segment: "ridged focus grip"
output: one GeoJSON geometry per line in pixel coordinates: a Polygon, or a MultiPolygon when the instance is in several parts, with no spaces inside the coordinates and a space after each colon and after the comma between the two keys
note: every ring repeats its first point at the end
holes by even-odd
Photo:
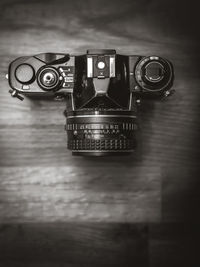
{"type": "Polygon", "coordinates": [[[132,139],[121,140],[117,139],[110,139],[102,140],[104,139],[100,140],[69,140],[68,143],[68,149],[82,151],[84,150],[89,151],[114,151],[129,151],[134,149],[135,147],[135,141],[132,139]]]}
{"type": "Polygon", "coordinates": [[[100,153],[115,152],[132,152],[136,145],[135,136],[135,132],[137,128],[136,119],[135,115],[129,111],[130,112],[124,112],[120,111],[113,114],[111,112],[107,112],[103,114],[75,114],[67,116],[67,122],[66,127],[68,138],[68,148],[74,152],[83,153],[96,152],[100,153]]]}

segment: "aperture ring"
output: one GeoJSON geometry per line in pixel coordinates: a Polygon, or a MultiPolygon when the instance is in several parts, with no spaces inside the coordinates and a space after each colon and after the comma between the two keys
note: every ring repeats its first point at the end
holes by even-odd
{"type": "Polygon", "coordinates": [[[133,151],[136,146],[136,141],[137,119],[135,114],[121,111],[112,115],[109,111],[107,114],[89,114],[85,113],[67,116],[66,121],[66,128],[68,139],[68,148],[74,152],[83,153],[96,152],[101,155],[108,152],[129,152],[133,151]]]}
{"type": "Polygon", "coordinates": [[[67,131],[82,130],[118,130],[126,130],[128,131],[133,130],[137,130],[137,124],[133,122],[124,123],[126,122],[120,124],[119,122],[118,124],[106,123],[108,124],[104,123],[99,124],[97,123],[82,123],[84,124],[78,123],[67,123],[66,125],[66,129],[67,131]]]}

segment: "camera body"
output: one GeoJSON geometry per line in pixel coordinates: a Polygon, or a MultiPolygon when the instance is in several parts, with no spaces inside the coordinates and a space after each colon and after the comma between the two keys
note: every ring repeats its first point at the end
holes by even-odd
{"type": "Polygon", "coordinates": [[[160,57],[156,56],[121,55],[110,49],[101,50],[90,49],[83,55],[77,55],[46,53],[28,57],[21,57],[12,62],[9,67],[9,83],[12,90],[10,90],[11,95],[21,99],[21,95],[32,96],[46,96],[51,95],[64,98],[66,101],[66,129],[68,137],[68,148],[72,150],[73,154],[89,155],[122,154],[129,153],[133,151],[136,145],[135,134],[137,127],[137,98],[145,96],[162,97],[170,94],[174,78],[173,66],[169,61],[160,57]]]}

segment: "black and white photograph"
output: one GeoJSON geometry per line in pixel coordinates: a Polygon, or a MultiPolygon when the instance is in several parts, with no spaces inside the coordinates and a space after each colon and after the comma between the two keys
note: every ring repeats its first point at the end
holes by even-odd
{"type": "Polygon", "coordinates": [[[200,171],[199,121],[200,115],[200,26],[198,1],[171,0],[0,0],[0,267],[200,267],[200,171]]]}

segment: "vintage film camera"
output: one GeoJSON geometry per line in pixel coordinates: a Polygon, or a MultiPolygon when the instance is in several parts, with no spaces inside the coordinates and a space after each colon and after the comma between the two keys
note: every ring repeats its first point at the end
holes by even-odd
{"type": "Polygon", "coordinates": [[[117,54],[115,50],[97,50],[88,50],[86,55],[77,55],[46,53],[28,57],[19,57],[10,64],[8,78],[11,89],[10,92],[12,96],[22,99],[22,95],[31,96],[45,96],[52,95],[58,97],[63,97],[66,101],[66,128],[68,139],[68,147],[74,154],[83,155],[99,155],[126,154],[132,152],[136,147],[135,133],[137,126],[137,99],[144,96],[163,97],[170,95],[174,78],[173,66],[169,61],[158,56],[147,56],[129,55],[131,56],[117,54]]]}

